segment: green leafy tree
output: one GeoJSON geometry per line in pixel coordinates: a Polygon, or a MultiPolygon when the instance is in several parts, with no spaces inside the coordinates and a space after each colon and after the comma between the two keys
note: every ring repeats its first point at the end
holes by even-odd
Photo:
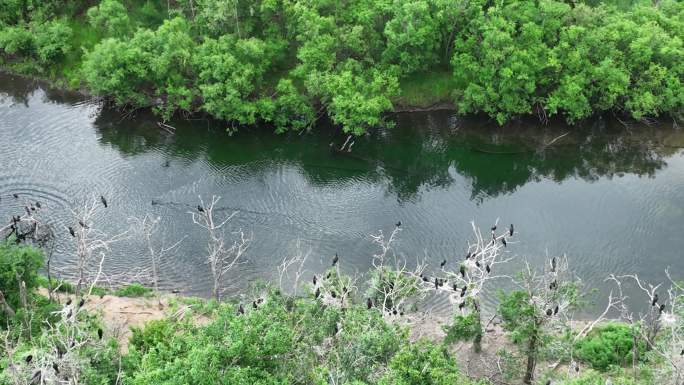
{"type": "Polygon", "coordinates": [[[94,28],[105,32],[107,36],[117,37],[128,34],[131,30],[131,23],[128,16],[128,12],[123,3],[119,0],[102,0],[99,5],[89,8],[87,12],[87,17],[89,22],[94,28]]]}
{"type": "Polygon", "coordinates": [[[0,325],[5,326],[9,317],[20,308],[28,305],[28,297],[36,287],[38,282],[38,269],[42,267],[44,260],[43,254],[39,250],[29,246],[19,245],[15,243],[13,239],[9,239],[0,243],[0,305],[4,310],[0,315],[0,325]]]}

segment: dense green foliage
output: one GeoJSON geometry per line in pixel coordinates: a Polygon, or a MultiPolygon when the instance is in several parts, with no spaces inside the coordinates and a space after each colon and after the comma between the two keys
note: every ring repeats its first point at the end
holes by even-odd
{"type": "MultiPolygon", "coordinates": [[[[72,301],[58,305],[35,293],[36,285],[44,280],[36,276],[42,261],[41,253],[32,247],[18,245],[12,240],[0,245],[0,286],[18,310],[0,343],[0,383],[27,383],[39,371],[45,383],[67,382],[78,377],[79,383],[140,385],[155,384],[249,384],[272,385],[298,384],[409,385],[472,385],[477,383],[459,371],[454,354],[445,343],[472,338],[473,334],[482,332],[473,318],[457,313],[444,341],[409,340],[409,329],[378,308],[355,304],[352,298],[342,307],[337,299],[331,302],[310,296],[290,297],[266,285],[252,288],[257,298],[250,306],[195,299],[181,299],[182,303],[170,303],[168,318],[148,322],[144,327],[133,328],[126,353],[119,352],[117,343],[99,317],[72,301]],[[24,309],[16,301],[18,287],[14,273],[26,281],[32,298],[24,309]]],[[[617,365],[624,364],[631,350],[632,330],[626,324],[608,323],[598,327],[574,346],[577,356],[600,370],[611,369],[607,374],[591,370],[575,375],[559,374],[552,383],[572,385],[604,385],[608,376],[620,384],[645,384],[654,382],[654,362],[644,354],[640,369],[638,377],[617,365]]],[[[498,312],[514,343],[529,342],[534,335],[539,339],[538,348],[550,341],[564,342],[564,335],[555,335],[543,327],[544,313],[531,302],[528,292],[514,291],[501,297],[498,312]]],[[[381,269],[372,279],[375,290],[383,288],[387,282],[398,282],[408,288],[415,277],[403,281],[388,269],[381,269]]],[[[353,280],[331,268],[322,288],[328,290],[340,285],[350,286],[353,280]]],[[[556,289],[565,298],[575,298],[575,283],[566,283],[556,289]]],[[[148,290],[138,285],[130,285],[117,294],[139,294],[148,290]]],[[[520,362],[514,357],[500,352],[503,361],[520,362]]],[[[487,380],[481,380],[477,384],[488,384],[487,380]]]]}
{"type": "MultiPolygon", "coordinates": [[[[598,370],[606,370],[611,366],[623,366],[632,362],[633,357],[634,335],[635,332],[627,325],[616,323],[608,323],[597,328],[577,343],[576,353],[580,359],[590,364],[594,368],[598,370]]],[[[642,342],[636,351],[638,360],[642,357],[645,351],[645,346],[642,342]]]]}
{"type": "Polygon", "coordinates": [[[134,283],[123,287],[115,291],[114,295],[122,297],[142,297],[150,295],[153,291],[152,289],[136,283],[134,283]]]}
{"type": "MultiPolygon", "coordinates": [[[[6,302],[15,312],[20,310],[24,305],[21,299],[20,286],[22,282],[26,289],[26,297],[33,296],[32,292],[38,285],[38,270],[43,264],[43,255],[39,250],[26,246],[18,245],[11,239],[0,243],[0,291],[3,295],[6,302]]],[[[4,326],[9,321],[0,306],[0,327],[4,326]]]]}
{"type": "Polygon", "coordinates": [[[630,6],[544,0],[509,0],[501,2],[450,0],[391,0],[327,2],[260,0],[242,2],[214,0],[163,2],[104,0],[92,6],[86,2],[46,0],[14,1],[0,5],[0,56],[7,68],[64,79],[71,85],[82,85],[122,106],[151,107],[166,120],[177,112],[203,112],[228,122],[228,128],[259,123],[271,124],[277,132],[308,129],[322,110],[347,132],[359,134],[374,126],[391,124],[383,118],[400,101],[433,100],[429,97],[415,97],[417,93],[446,95],[461,114],[485,112],[502,124],[521,115],[561,116],[570,123],[609,111],[641,119],[668,115],[680,120],[684,109],[684,3],[672,0],[630,6]],[[448,80],[427,73],[452,73],[448,80]],[[415,79],[429,79],[428,87],[415,79]]]}

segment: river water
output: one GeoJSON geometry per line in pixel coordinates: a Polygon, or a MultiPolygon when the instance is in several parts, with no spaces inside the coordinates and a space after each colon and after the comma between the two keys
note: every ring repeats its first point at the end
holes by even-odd
{"type": "MultiPolygon", "coordinates": [[[[234,136],[227,135],[218,124],[201,120],[171,122],[178,129],[174,136],[159,129],[153,116],[142,113],[128,119],[83,97],[53,90],[21,78],[0,74],[0,216],[3,222],[23,211],[23,203],[41,201],[43,215],[58,231],[53,263],[68,275],[74,265],[74,245],[65,226],[74,224],[69,210],[102,193],[110,204],[96,219],[103,230],[112,234],[127,228],[130,219],[148,213],[162,217],[162,230],[168,243],[185,238],[177,250],[162,261],[162,287],[194,295],[210,294],[209,267],[202,261],[204,236],[189,218],[200,196],[220,195],[219,216],[238,211],[230,226],[254,235],[244,261],[225,277],[228,294],[244,293],[249,284],[259,280],[278,281],[277,264],[299,250],[310,251],[305,279],[328,268],[332,254],[339,253],[342,270],[360,276],[370,268],[375,248],[369,234],[391,231],[398,220],[403,226],[395,251],[411,264],[424,259],[434,268],[444,258],[456,266],[472,236],[471,220],[487,230],[498,217],[503,227],[514,222],[517,233],[506,251],[517,259],[504,268],[507,274],[520,269],[523,259],[539,267],[547,256],[566,254],[574,271],[588,286],[608,290],[604,278],[610,273],[637,273],[646,280],[661,282],[667,267],[679,278],[684,278],[684,154],[684,135],[667,122],[650,126],[628,125],[598,119],[573,128],[520,123],[502,128],[485,119],[462,120],[449,111],[395,115],[396,127],[357,138],[350,156],[331,153],[329,143],[342,144],[346,138],[330,127],[321,127],[308,134],[276,135],[264,129],[244,129],[234,136]]],[[[150,266],[139,236],[114,245],[104,267],[109,274],[150,266]]],[[[435,298],[435,308],[448,308],[446,302],[435,298]]]]}

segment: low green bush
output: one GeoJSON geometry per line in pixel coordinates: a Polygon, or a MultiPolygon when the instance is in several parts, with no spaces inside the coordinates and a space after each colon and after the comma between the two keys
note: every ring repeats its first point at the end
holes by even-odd
{"type": "MultiPolygon", "coordinates": [[[[576,345],[577,356],[583,361],[589,364],[595,369],[603,371],[614,365],[619,366],[623,366],[632,362],[633,348],[634,345],[633,332],[630,326],[618,323],[608,323],[595,329],[579,341],[576,345]]],[[[645,351],[645,345],[642,340],[638,345],[637,350],[637,358],[641,359],[645,351]]]]}
{"type": "Polygon", "coordinates": [[[114,292],[114,295],[121,297],[142,297],[147,296],[151,294],[153,290],[138,283],[134,283],[119,289],[114,292]]]}

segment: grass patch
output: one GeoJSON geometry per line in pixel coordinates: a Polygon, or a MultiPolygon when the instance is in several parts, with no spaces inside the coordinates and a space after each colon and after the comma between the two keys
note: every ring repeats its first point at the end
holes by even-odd
{"type": "Polygon", "coordinates": [[[451,103],[451,92],[455,87],[453,77],[450,71],[436,71],[434,72],[414,74],[400,81],[400,95],[394,101],[395,105],[406,107],[426,108],[439,103],[451,103]]]}
{"type": "Polygon", "coordinates": [[[143,297],[147,296],[151,294],[153,290],[142,285],[135,283],[130,285],[129,285],[116,290],[113,294],[120,297],[143,297]]]}

